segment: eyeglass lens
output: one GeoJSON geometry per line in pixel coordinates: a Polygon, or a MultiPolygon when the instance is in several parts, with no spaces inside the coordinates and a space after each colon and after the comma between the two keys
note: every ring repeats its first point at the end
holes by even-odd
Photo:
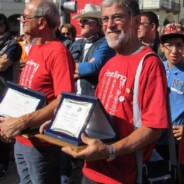
{"type": "Polygon", "coordinates": [[[80,22],[82,24],[86,24],[91,23],[96,21],[97,20],[89,19],[81,19],[80,22]]]}

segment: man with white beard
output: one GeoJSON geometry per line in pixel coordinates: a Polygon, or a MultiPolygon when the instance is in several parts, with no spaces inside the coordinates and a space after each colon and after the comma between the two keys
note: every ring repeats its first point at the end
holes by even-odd
{"type": "Polygon", "coordinates": [[[149,160],[152,151],[153,145],[160,136],[163,129],[167,128],[168,124],[167,111],[166,104],[167,86],[164,68],[161,61],[148,46],[143,46],[139,41],[137,35],[137,30],[140,23],[140,15],[138,0],[104,0],[102,4],[102,22],[103,30],[107,39],[109,46],[116,50],[116,56],[109,60],[100,71],[99,80],[95,94],[101,101],[112,120],[112,124],[117,132],[119,139],[118,141],[110,144],[105,143],[98,139],[92,139],[82,133],[82,141],[88,146],[78,154],[68,147],[62,148],[62,151],[71,155],[75,158],[84,159],[85,163],[83,170],[84,177],[83,178],[82,184],[94,184],[101,183],[105,184],[109,183],[114,184],[135,184],[137,173],[136,169],[135,152],[140,149],[144,149],[144,160],[149,160]],[[144,60],[138,84],[138,103],[140,108],[142,125],[134,131],[133,116],[133,91],[135,75],[138,65],[142,58],[151,52],[144,60]]]}

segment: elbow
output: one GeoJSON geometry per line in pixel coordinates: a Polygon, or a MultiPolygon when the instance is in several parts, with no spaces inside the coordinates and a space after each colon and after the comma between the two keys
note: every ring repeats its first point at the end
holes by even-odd
{"type": "Polygon", "coordinates": [[[153,142],[158,140],[161,136],[163,131],[163,129],[154,129],[153,134],[152,136],[154,140],[153,141],[153,142]]]}

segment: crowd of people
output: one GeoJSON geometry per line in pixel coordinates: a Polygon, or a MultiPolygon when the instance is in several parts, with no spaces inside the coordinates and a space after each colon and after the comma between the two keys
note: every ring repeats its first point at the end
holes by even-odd
{"type": "Polygon", "coordinates": [[[83,11],[72,18],[79,20],[81,31],[81,38],[76,38],[76,30],[74,25],[67,23],[60,26],[60,16],[57,6],[49,0],[31,0],[26,6],[20,20],[23,25],[24,36],[21,35],[21,40],[13,40],[9,33],[8,20],[4,14],[0,14],[0,86],[1,98],[6,85],[6,81],[12,81],[22,86],[46,94],[47,104],[34,112],[17,117],[0,117],[0,180],[6,175],[9,162],[10,147],[13,143],[14,157],[20,181],[20,184],[68,184],[72,183],[71,177],[72,167],[80,167],[80,184],[128,184],[143,183],[139,181],[136,156],[138,151],[142,150],[142,162],[148,162],[155,152],[164,160],[170,160],[167,130],[171,128],[175,143],[177,163],[177,184],[184,184],[184,133],[183,129],[184,121],[184,111],[183,107],[184,97],[184,24],[175,22],[170,22],[160,27],[158,16],[152,11],[140,12],[139,5],[136,0],[103,0],[101,6],[86,4],[83,11]],[[85,133],[81,135],[81,140],[87,146],[81,152],[75,152],[69,147],[60,147],[36,138],[26,138],[21,135],[24,130],[35,127],[40,127],[41,134],[49,124],[62,97],[62,91],[82,95],[96,96],[101,102],[106,111],[117,134],[118,140],[110,144],[104,142],[98,139],[92,139],[85,133]],[[136,74],[141,60],[143,60],[142,68],[138,82],[138,92],[137,101],[140,111],[138,115],[140,120],[140,126],[135,127],[134,104],[135,100],[134,91],[136,74]]]}

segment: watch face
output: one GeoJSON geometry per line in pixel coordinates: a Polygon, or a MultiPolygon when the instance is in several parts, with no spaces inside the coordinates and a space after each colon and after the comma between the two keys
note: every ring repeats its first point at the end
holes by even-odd
{"type": "Polygon", "coordinates": [[[105,160],[110,161],[111,161],[115,159],[116,157],[116,151],[114,147],[115,146],[109,145],[107,145],[107,148],[109,152],[109,155],[107,159],[105,160]]]}

